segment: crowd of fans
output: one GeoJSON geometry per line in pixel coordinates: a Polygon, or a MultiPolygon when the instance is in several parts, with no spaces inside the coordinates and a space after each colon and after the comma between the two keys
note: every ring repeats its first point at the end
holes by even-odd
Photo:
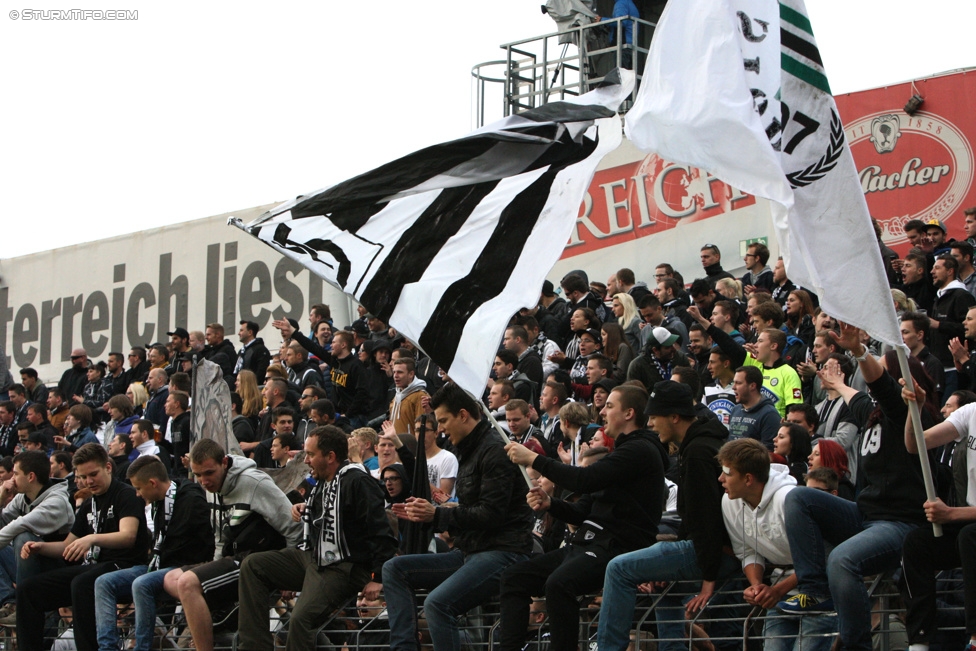
{"type": "MultiPolygon", "coordinates": [[[[678,649],[691,634],[683,621],[730,597],[721,585],[739,585],[734,602],[765,610],[766,649],[811,648],[872,648],[872,604],[864,577],[893,571],[902,589],[905,627],[914,650],[969,641],[940,633],[936,573],[961,567],[967,633],[976,640],[976,369],[976,271],[973,266],[976,208],[966,213],[967,240],[947,241],[940,221],[906,223],[913,247],[903,260],[880,244],[915,387],[905,387],[894,351],[819,309],[816,294],[794,285],[763,243],[748,245],[742,279],[724,271],[718,246],[701,246],[702,276],[689,284],[669,264],[659,264],[649,286],[624,267],[602,284],[578,270],[543,286],[538,304],[511,317],[482,396],[467,394],[408,340],[361,308],[358,320],[339,330],[325,305],[313,305],[305,333],[294,319],[275,320],[282,344],[271,352],[253,322],[241,321],[236,349],[218,323],[195,332],[176,327],[169,341],[109,354],[102,364],[77,348],[57,386],[46,386],[33,368],[20,369],[19,384],[0,367],[0,561],[0,626],[16,628],[18,649],[46,649],[53,611],[70,609],[74,646],[82,651],[119,649],[119,608],[133,605],[132,648],[147,651],[157,630],[157,603],[178,602],[195,649],[210,651],[216,632],[236,625],[240,650],[263,651],[275,644],[267,614],[270,595],[293,600],[283,644],[290,649],[312,648],[319,625],[358,594],[362,612],[385,612],[389,631],[370,630],[370,637],[395,649],[417,649],[422,636],[438,649],[459,649],[464,639],[457,618],[496,597],[500,600],[498,645],[517,650],[544,625],[553,649],[578,648],[581,596],[599,594],[598,648],[626,650],[631,640],[636,599],[676,580],[696,588],[689,599],[665,592],[656,603],[653,632],[661,649],[678,649]],[[190,431],[193,358],[217,363],[231,389],[233,426],[242,456],[190,431]],[[920,456],[907,404],[920,405],[927,455],[920,456]],[[298,469],[299,486],[279,487],[273,477],[278,469],[298,469]],[[933,469],[938,498],[925,496],[921,463],[933,469]],[[427,593],[418,619],[417,591],[427,593]]],[[[723,638],[730,623],[716,620],[703,633],[723,638]]]]}

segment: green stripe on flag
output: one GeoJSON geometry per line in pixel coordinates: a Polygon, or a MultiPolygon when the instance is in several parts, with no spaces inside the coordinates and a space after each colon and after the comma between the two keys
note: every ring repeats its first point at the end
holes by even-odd
{"type": "Polygon", "coordinates": [[[826,93],[831,94],[827,78],[820,72],[794,59],[784,52],[781,55],[781,64],[782,70],[804,81],[826,93]]]}
{"type": "Polygon", "coordinates": [[[785,21],[806,32],[813,36],[812,25],[806,16],[780,2],[780,16],[781,20],[785,21]]]}

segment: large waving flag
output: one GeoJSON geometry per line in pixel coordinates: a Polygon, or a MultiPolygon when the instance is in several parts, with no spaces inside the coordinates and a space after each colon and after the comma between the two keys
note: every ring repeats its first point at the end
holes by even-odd
{"type": "Polygon", "coordinates": [[[609,83],[582,96],[545,105],[489,125],[460,139],[426,148],[334,186],[278,206],[249,224],[230,221],[352,296],[381,319],[413,341],[458,384],[476,396],[482,394],[500,338],[513,312],[536,303],[546,274],[552,268],[568,240],[589,183],[601,158],[621,142],[621,124],[615,110],[633,89],[634,74],[622,70],[609,83]]]}
{"type": "Polygon", "coordinates": [[[871,332],[874,337],[894,345],[902,344],[877,242],[855,167],[802,0],[686,0],[668,3],[655,32],[637,100],[626,118],[626,134],[638,147],[679,163],[696,166],[743,191],[770,200],[774,223],[789,277],[798,284],[815,290],[826,313],[871,332]]]}

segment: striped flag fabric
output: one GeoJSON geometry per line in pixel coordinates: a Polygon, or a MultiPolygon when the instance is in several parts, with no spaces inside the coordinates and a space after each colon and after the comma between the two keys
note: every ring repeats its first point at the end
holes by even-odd
{"type": "Polygon", "coordinates": [[[898,347],[902,342],[874,230],[803,0],[686,0],[668,4],[656,28],[635,105],[627,115],[625,133],[638,147],[678,163],[699,167],[738,189],[769,200],[775,229],[790,280],[817,293],[823,309],[830,315],[868,331],[873,337],[898,347]]]}
{"type": "Polygon", "coordinates": [[[233,218],[229,221],[304,266],[366,307],[369,311],[415,343],[459,385],[478,397],[483,392],[503,331],[513,313],[538,301],[542,284],[569,239],[589,182],[601,158],[620,144],[622,127],[616,110],[634,86],[634,74],[623,69],[609,77],[606,84],[584,95],[555,102],[506,118],[459,139],[425,148],[341,183],[279,205],[247,225],[233,218]]]}

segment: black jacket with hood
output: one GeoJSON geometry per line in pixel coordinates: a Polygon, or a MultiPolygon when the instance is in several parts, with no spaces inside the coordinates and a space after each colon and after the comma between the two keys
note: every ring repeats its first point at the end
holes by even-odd
{"type": "Polygon", "coordinates": [[[713,581],[717,579],[724,547],[730,545],[729,537],[724,525],[721,503],[725,491],[718,479],[722,469],[715,456],[728,437],[728,432],[718,420],[699,417],[692,423],[679,447],[678,457],[679,471],[677,509],[681,519],[679,539],[692,540],[699,568],[705,581],[713,581]]]}
{"type": "Polygon", "coordinates": [[[159,569],[207,562],[213,559],[215,548],[214,534],[210,520],[210,508],[205,491],[200,485],[186,480],[173,479],[177,486],[173,501],[171,518],[166,524],[164,505],[158,502],[153,504],[154,529],[153,534],[153,552],[159,554],[159,569]]]}
{"type": "Polygon", "coordinates": [[[288,320],[294,329],[292,339],[331,367],[330,378],[335,389],[337,402],[336,407],[337,411],[347,417],[365,417],[368,411],[370,398],[366,368],[354,353],[340,360],[316,342],[303,335],[298,328],[297,321],[288,320]]]}
{"type": "Polygon", "coordinates": [[[546,457],[538,456],[531,466],[560,487],[583,495],[574,503],[553,499],[549,513],[561,521],[580,527],[574,540],[584,540],[587,531],[595,533],[597,539],[608,536],[621,547],[620,552],[636,550],[654,544],[666,498],[664,472],[669,462],[666,449],[656,436],[644,428],[617,437],[613,451],[592,465],[584,468],[567,465],[546,457]]]}
{"type": "Polygon", "coordinates": [[[209,345],[204,348],[203,355],[206,359],[220,366],[224,379],[230,382],[234,377],[234,369],[236,365],[237,355],[237,351],[231,342],[227,339],[223,339],[220,343],[212,346],[209,345]]]}

